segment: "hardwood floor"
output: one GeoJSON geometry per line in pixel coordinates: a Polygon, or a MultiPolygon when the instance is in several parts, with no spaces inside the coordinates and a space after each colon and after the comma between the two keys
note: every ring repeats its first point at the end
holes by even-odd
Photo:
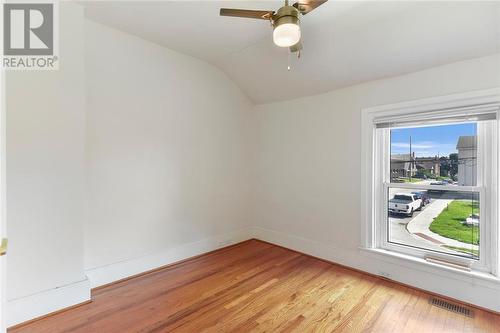
{"type": "Polygon", "coordinates": [[[255,240],[251,240],[156,271],[93,291],[93,302],[9,330],[10,333],[102,332],[106,333],[145,332],[381,332],[500,332],[500,316],[474,308],[475,318],[470,318],[429,305],[429,295],[420,291],[319,260],[279,247],[255,240]]]}

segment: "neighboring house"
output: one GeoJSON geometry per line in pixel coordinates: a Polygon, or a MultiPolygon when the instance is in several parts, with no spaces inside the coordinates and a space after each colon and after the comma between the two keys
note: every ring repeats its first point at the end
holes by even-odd
{"type": "Polygon", "coordinates": [[[440,174],[440,160],[438,156],[433,156],[435,157],[417,157],[415,160],[417,170],[422,171],[427,171],[431,174],[437,176],[441,175],[440,174]]]}
{"type": "Polygon", "coordinates": [[[477,153],[477,136],[460,136],[456,147],[458,151],[458,172],[457,176],[458,180],[458,184],[464,186],[475,186],[477,177],[476,163],[477,153]]]}
{"type": "Polygon", "coordinates": [[[392,177],[396,178],[403,177],[413,177],[416,173],[417,169],[415,163],[415,153],[411,154],[395,154],[391,155],[391,166],[390,164],[391,169],[392,177]]]}
{"type": "Polygon", "coordinates": [[[429,174],[439,176],[440,174],[440,161],[438,156],[432,157],[415,157],[415,151],[411,154],[395,154],[391,155],[391,170],[392,176],[396,178],[401,177],[414,177],[417,173],[417,171],[427,171],[429,174]]]}

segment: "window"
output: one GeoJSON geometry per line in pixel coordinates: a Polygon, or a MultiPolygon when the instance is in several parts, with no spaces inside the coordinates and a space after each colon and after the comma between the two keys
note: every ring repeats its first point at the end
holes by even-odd
{"type": "Polygon", "coordinates": [[[465,101],[460,98],[450,97],[444,102],[437,98],[434,103],[414,103],[371,109],[364,115],[365,151],[367,167],[364,171],[366,193],[365,214],[364,247],[373,248],[479,271],[497,274],[498,262],[498,224],[497,177],[498,138],[497,134],[499,107],[499,100],[486,100],[465,101]]]}

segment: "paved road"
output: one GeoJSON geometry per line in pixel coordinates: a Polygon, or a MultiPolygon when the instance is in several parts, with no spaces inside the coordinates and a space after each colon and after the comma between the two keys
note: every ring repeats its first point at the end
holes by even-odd
{"type": "MultiPolygon", "coordinates": [[[[430,215],[436,215],[435,210],[439,208],[441,202],[449,202],[453,199],[463,199],[470,198],[470,195],[466,194],[461,195],[456,192],[445,192],[441,193],[437,192],[428,193],[431,198],[431,203],[425,207],[424,207],[422,211],[416,211],[412,217],[408,217],[400,215],[389,215],[389,240],[393,242],[447,253],[464,255],[464,254],[442,247],[438,244],[429,240],[413,234],[408,231],[407,226],[409,222],[415,219],[421,222],[417,225],[422,225],[424,219],[429,218],[430,215]]],[[[396,193],[410,193],[418,190],[412,189],[401,189],[399,188],[390,190],[390,198],[396,193]]],[[[463,244],[456,241],[450,240],[453,244],[447,244],[468,248],[467,244],[463,244]]],[[[438,241],[442,241],[447,240],[446,238],[439,236],[438,241]]],[[[424,181],[419,184],[430,184],[431,181],[424,181]]],[[[417,230],[413,228],[415,232],[422,232],[422,230],[417,230]]],[[[431,231],[423,233],[425,235],[431,231]]]]}
{"type": "Polygon", "coordinates": [[[414,218],[410,220],[406,227],[408,231],[412,234],[418,234],[425,235],[428,239],[432,239],[436,241],[444,244],[450,246],[458,247],[470,249],[479,250],[479,246],[471,244],[464,243],[457,240],[452,239],[444,237],[431,231],[429,228],[435,217],[437,217],[447,206],[447,205],[453,201],[452,199],[434,199],[426,208],[423,212],[414,218]]]}
{"type": "MultiPolygon", "coordinates": [[[[412,220],[412,218],[408,217],[400,216],[389,216],[389,241],[400,244],[442,252],[453,254],[460,254],[455,251],[444,248],[432,242],[412,234],[406,228],[408,223],[412,220]]],[[[418,211],[414,213],[413,219],[419,216],[422,212],[418,211]]],[[[423,212],[427,208],[424,207],[423,212]]]]}

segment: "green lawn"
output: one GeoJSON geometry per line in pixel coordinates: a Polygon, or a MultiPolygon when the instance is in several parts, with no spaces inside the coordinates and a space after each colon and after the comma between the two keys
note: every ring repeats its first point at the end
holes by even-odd
{"type": "Polygon", "coordinates": [[[479,228],[476,226],[467,226],[462,224],[471,213],[479,214],[478,203],[464,200],[454,200],[438,215],[430,225],[430,230],[433,232],[445,237],[453,239],[470,244],[479,244],[479,228]]]}

